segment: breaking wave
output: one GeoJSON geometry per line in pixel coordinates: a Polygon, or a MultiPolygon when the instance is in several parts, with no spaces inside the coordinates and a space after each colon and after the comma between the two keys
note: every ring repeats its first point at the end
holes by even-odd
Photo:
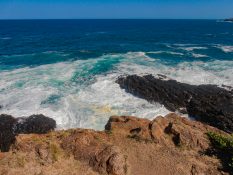
{"type": "Polygon", "coordinates": [[[217,45],[219,46],[215,46],[220,49],[224,52],[226,53],[230,53],[233,52],[233,46],[229,46],[217,45]]]}
{"type": "Polygon", "coordinates": [[[56,120],[59,128],[72,128],[81,127],[97,129],[103,129],[104,125],[110,116],[115,115],[132,115],[151,119],[159,115],[164,115],[170,112],[161,105],[156,103],[154,104],[149,103],[145,100],[137,98],[121,89],[115,82],[118,76],[129,74],[136,74],[140,75],[149,74],[163,74],[170,78],[183,82],[191,84],[212,84],[233,86],[233,61],[223,61],[217,60],[204,62],[200,61],[190,62],[184,62],[174,65],[170,65],[164,64],[161,60],[150,57],[143,52],[130,52],[125,54],[112,54],[106,55],[93,59],[70,61],[61,62],[33,67],[27,67],[11,70],[5,70],[0,73],[1,77],[0,82],[0,105],[3,106],[0,112],[10,114],[17,117],[24,116],[28,116],[32,114],[39,113],[52,117],[56,120]]]}

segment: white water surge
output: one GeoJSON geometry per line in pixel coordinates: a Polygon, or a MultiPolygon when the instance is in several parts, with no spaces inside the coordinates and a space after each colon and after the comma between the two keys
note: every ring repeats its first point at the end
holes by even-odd
{"type": "Polygon", "coordinates": [[[150,104],[145,100],[137,98],[121,89],[115,82],[118,76],[129,74],[137,74],[141,75],[146,74],[163,74],[178,81],[193,84],[212,84],[233,86],[233,61],[186,62],[181,63],[174,66],[170,66],[165,64],[158,59],[151,58],[142,52],[133,52],[125,54],[107,55],[95,59],[72,61],[74,62],[65,62],[40,66],[32,68],[30,67],[22,68],[9,71],[0,72],[0,105],[4,107],[0,109],[0,113],[10,114],[16,117],[27,116],[40,113],[53,118],[57,121],[58,128],[72,128],[81,127],[97,129],[102,129],[111,115],[132,115],[140,117],[145,117],[151,119],[159,115],[164,115],[170,112],[159,104],[150,104]],[[114,64],[111,64],[112,67],[104,72],[98,71],[100,65],[110,60],[115,60],[114,64]]]}

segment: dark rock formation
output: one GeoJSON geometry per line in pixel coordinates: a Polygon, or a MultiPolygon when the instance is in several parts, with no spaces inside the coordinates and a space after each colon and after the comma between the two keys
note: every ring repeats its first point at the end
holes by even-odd
{"type": "Polygon", "coordinates": [[[227,18],[229,19],[224,19],[225,22],[233,22],[233,18],[227,18]]]}
{"type": "Polygon", "coordinates": [[[55,129],[56,125],[56,122],[52,119],[43,115],[33,115],[27,118],[26,117],[22,118],[15,118],[9,115],[4,114],[0,115],[0,149],[3,153],[9,150],[11,145],[15,142],[15,138],[17,134],[27,134],[32,133],[39,134],[43,134],[55,129]]]}
{"type": "Polygon", "coordinates": [[[29,117],[21,118],[18,119],[18,123],[16,124],[17,132],[18,133],[30,134],[29,133],[43,134],[55,129],[56,125],[56,124],[55,120],[52,119],[40,114],[41,115],[33,115],[29,117]]]}
{"type": "Polygon", "coordinates": [[[17,121],[16,119],[9,115],[5,115],[4,114],[0,115],[0,150],[4,152],[9,150],[10,145],[14,143],[15,141],[15,135],[16,135],[14,131],[14,126],[17,121]]]}
{"type": "Polygon", "coordinates": [[[196,86],[178,82],[174,80],[164,80],[155,78],[151,75],[141,76],[134,75],[130,75],[130,76],[118,78],[117,82],[120,86],[122,88],[136,96],[145,99],[150,102],[158,102],[164,105],[168,110],[173,111],[179,111],[183,113],[187,112],[190,115],[196,119],[223,130],[227,132],[233,132],[233,92],[218,87],[214,85],[202,85],[196,86]]]}

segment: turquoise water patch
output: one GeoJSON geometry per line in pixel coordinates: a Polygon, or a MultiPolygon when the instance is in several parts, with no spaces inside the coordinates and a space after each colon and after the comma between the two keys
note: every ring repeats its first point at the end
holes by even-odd
{"type": "Polygon", "coordinates": [[[87,62],[82,64],[79,69],[75,72],[71,79],[71,81],[76,83],[79,84],[85,84],[89,82],[90,83],[94,81],[96,76],[100,74],[104,74],[108,72],[109,71],[113,70],[114,65],[118,64],[122,58],[119,56],[110,56],[112,55],[105,57],[107,56],[100,57],[100,58],[95,60],[91,60],[87,62]]]}
{"type": "Polygon", "coordinates": [[[51,95],[45,100],[41,102],[41,105],[51,104],[55,105],[61,98],[61,96],[56,94],[53,94],[51,95]]]}

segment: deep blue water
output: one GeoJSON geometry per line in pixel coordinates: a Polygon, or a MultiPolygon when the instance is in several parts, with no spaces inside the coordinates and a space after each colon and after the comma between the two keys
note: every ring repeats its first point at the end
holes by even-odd
{"type": "Polygon", "coordinates": [[[109,115],[116,114],[140,115],[150,118],[157,114],[167,113],[160,105],[156,107],[127,94],[118,87],[114,82],[117,77],[124,74],[143,74],[150,73],[155,74],[160,73],[181,81],[193,84],[201,84],[205,83],[233,85],[233,23],[220,22],[215,20],[1,20],[0,25],[0,103],[3,107],[0,112],[8,113],[18,116],[34,113],[44,113],[55,118],[61,127],[82,127],[101,128],[109,115]]]}
{"type": "MultiPolygon", "coordinates": [[[[233,45],[233,23],[218,22],[214,20],[20,20],[16,21],[12,20],[10,21],[0,21],[0,46],[1,64],[8,65],[35,65],[52,63],[66,60],[83,59],[88,59],[91,57],[97,57],[106,54],[117,53],[161,51],[161,50],[170,51],[177,51],[178,46],[175,44],[194,44],[200,46],[208,47],[210,49],[203,51],[197,51],[201,54],[208,53],[208,59],[232,59],[233,53],[226,53],[214,47],[216,45],[233,45]],[[58,51],[71,54],[71,56],[63,58],[52,57],[48,58],[44,57],[43,53],[49,51],[58,51]],[[6,56],[32,54],[36,54],[33,58],[21,58],[15,59],[3,58],[6,56]],[[168,45],[174,46],[169,49],[168,45]]],[[[197,60],[184,51],[181,52],[186,54],[186,58],[177,58],[164,54],[159,57],[169,60],[174,60],[179,61],[185,59],[190,61],[197,60]]]]}

